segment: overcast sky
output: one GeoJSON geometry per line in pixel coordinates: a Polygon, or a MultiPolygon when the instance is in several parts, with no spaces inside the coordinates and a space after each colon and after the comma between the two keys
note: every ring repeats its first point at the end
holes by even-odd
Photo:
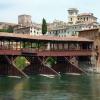
{"type": "Polygon", "coordinates": [[[43,17],[48,21],[46,22],[51,22],[55,19],[62,20],[67,22],[67,16],[68,18],[67,10],[70,8],[76,8],[80,10],[80,13],[86,12],[90,12],[94,13],[94,14],[99,20],[100,16],[100,0],[0,0],[0,22],[8,22],[17,23],[17,19],[18,15],[23,14],[27,14],[32,16],[32,21],[35,22],[41,22],[41,21],[43,17]]]}

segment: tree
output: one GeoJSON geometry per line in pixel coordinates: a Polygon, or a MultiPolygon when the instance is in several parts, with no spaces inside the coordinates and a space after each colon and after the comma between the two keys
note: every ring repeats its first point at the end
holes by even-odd
{"type": "Polygon", "coordinates": [[[7,27],[9,28],[0,29],[0,33],[1,32],[13,33],[13,27],[11,26],[7,27]]]}
{"type": "Polygon", "coordinates": [[[11,26],[9,26],[7,30],[8,33],[13,33],[13,27],[11,26]]]}
{"type": "Polygon", "coordinates": [[[43,17],[42,24],[42,33],[43,35],[47,33],[47,24],[45,19],[43,17]]]}

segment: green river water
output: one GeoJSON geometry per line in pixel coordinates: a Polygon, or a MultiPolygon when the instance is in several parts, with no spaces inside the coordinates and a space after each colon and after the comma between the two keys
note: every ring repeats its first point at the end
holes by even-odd
{"type": "Polygon", "coordinates": [[[28,79],[20,78],[16,78],[0,77],[0,100],[100,100],[100,75],[98,74],[92,74],[90,75],[63,75],[59,78],[60,77],[50,78],[49,78],[41,76],[32,76],[32,77],[28,79]]]}

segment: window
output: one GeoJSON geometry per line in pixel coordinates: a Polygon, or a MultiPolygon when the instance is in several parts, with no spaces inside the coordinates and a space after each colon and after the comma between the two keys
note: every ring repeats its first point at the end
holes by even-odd
{"type": "Polygon", "coordinates": [[[69,19],[72,21],[72,18],[69,19]]]}
{"type": "Polygon", "coordinates": [[[66,32],[66,30],[63,31],[66,32]]]}
{"type": "Polygon", "coordinates": [[[87,16],[87,20],[88,22],[88,18],[87,16]]]}
{"type": "Polygon", "coordinates": [[[84,20],[85,22],[85,17],[84,20]]]}

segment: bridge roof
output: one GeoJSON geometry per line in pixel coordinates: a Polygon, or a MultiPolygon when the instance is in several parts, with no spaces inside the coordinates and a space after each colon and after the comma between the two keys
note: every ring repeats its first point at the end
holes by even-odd
{"type": "Polygon", "coordinates": [[[89,40],[89,39],[76,36],[68,36],[64,37],[52,36],[48,36],[44,35],[40,36],[34,36],[25,34],[21,34],[9,33],[0,32],[0,39],[5,39],[18,40],[29,40],[34,41],[34,40],[38,41],[36,40],[41,41],[64,41],[65,42],[70,41],[83,42],[93,42],[93,40],[89,40]]]}

